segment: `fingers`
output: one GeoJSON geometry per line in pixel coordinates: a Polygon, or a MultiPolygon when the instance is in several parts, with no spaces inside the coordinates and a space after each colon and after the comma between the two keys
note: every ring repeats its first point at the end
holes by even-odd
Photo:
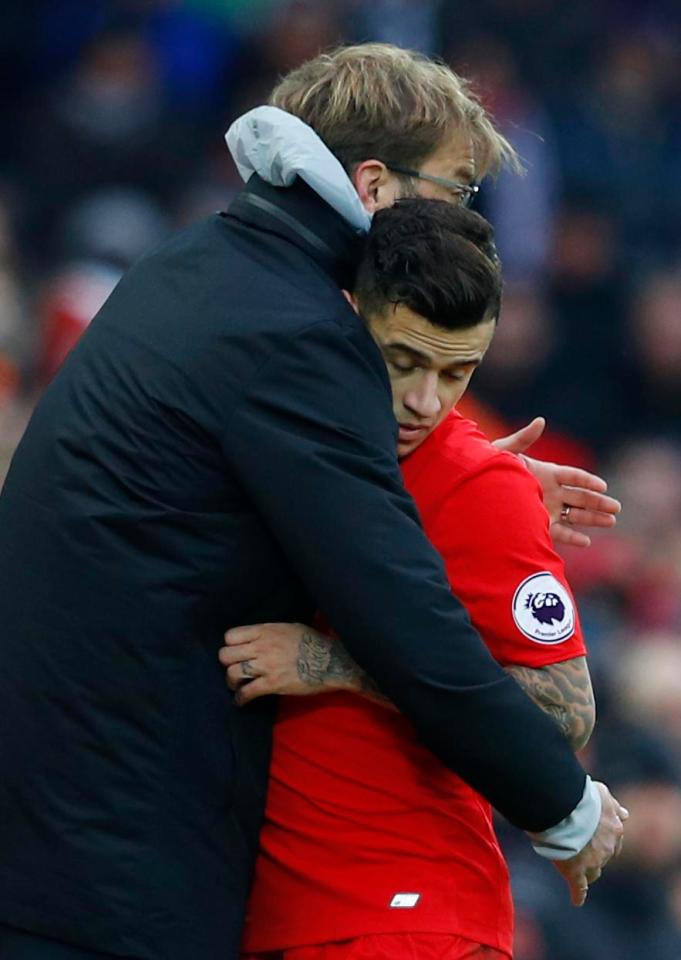
{"type": "Polygon", "coordinates": [[[569,869],[566,873],[562,870],[569,887],[571,901],[573,905],[579,907],[583,905],[587,898],[589,886],[598,881],[602,875],[603,869],[602,865],[598,864],[593,866],[569,869]]]}
{"type": "Polygon", "coordinates": [[[630,815],[627,808],[620,804],[610,791],[606,784],[600,781],[595,781],[595,785],[601,794],[602,803],[610,807],[615,815],[622,821],[628,820],[630,815]]]}
{"type": "Polygon", "coordinates": [[[251,661],[244,661],[229,666],[226,672],[226,678],[229,688],[234,691],[238,690],[243,685],[248,683],[257,678],[262,676],[256,664],[251,661]]]}
{"type": "Polygon", "coordinates": [[[590,546],[591,538],[576,527],[597,528],[612,528],[616,523],[616,517],[621,509],[621,503],[614,498],[592,491],[563,486],[563,507],[569,508],[567,519],[552,523],[551,534],[554,542],[582,548],[590,546]]]}
{"type": "Polygon", "coordinates": [[[237,703],[246,703],[258,696],[266,694],[305,695],[313,692],[313,685],[308,677],[303,675],[299,664],[300,644],[309,628],[297,623],[267,623],[232,629],[226,635],[226,645],[218,651],[219,662],[226,670],[226,681],[229,688],[238,694],[237,703]],[[257,685],[246,696],[245,689],[257,681],[257,685]]]}
{"type": "Polygon", "coordinates": [[[579,877],[569,882],[570,895],[573,906],[580,907],[584,905],[588,894],[588,884],[583,876],[580,875],[579,877]]]}
{"type": "Polygon", "coordinates": [[[554,542],[576,547],[585,548],[591,546],[591,540],[589,536],[578,530],[570,527],[563,523],[555,522],[551,527],[551,535],[554,542]]]}
{"type": "Polygon", "coordinates": [[[562,483],[562,497],[564,505],[569,506],[574,512],[578,509],[585,512],[615,516],[621,512],[621,504],[618,500],[603,493],[576,487],[562,483]]]}
{"type": "Polygon", "coordinates": [[[255,678],[258,674],[254,666],[253,661],[247,660],[240,663],[240,667],[242,678],[245,680],[250,680],[255,678]]]}
{"type": "Polygon", "coordinates": [[[252,660],[255,655],[255,645],[252,641],[234,646],[225,646],[221,647],[218,654],[218,658],[221,664],[225,667],[229,667],[247,660],[252,660]]]}
{"type": "Polygon", "coordinates": [[[624,828],[621,821],[617,819],[610,842],[606,845],[606,849],[600,859],[600,867],[605,867],[610,860],[617,856],[622,844],[624,833],[624,828]]]}
{"type": "Polygon", "coordinates": [[[602,494],[607,491],[607,482],[602,478],[590,473],[583,469],[569,466],[559,465],[556,471],[556,478],[559,483],[563,485],[596,492],[602,494]]]}
{"type": "Polygon", "coordinates": [[[577,907],[582,907],[585,903],[588,896],[589,886],[597,881],[603,873],[599,867],[598,869],[586,872],[586,874],[582,874],[570,883],[570,891],[572,904],[577,907]]]}
{"type": "Polygon", "coordinates": [[[613,527],[616,523],[616,516],[611,513],[603,513],[588,509],[583,509],[570,505],[569,519],[565,523],[576,526],[606,528],[613,527]]]}
{"type": "Polygon", "coordinates": [[[612,795],[605,784],[596,781],[596,785],[601,795],[602,807],[600,821],[592,839],[579,854],[567,861],[556,861],[555,866],[568,883],[572,905],[579,907],[586,901],[589,886],[599,880],[606,865],[614,857],[618,856],[623,847],[624,822],[629,816],[628,812],[612,795]]]}
{"type": "Polygon", "coordinates": [[[262,624],[241,626],[231,629],[225,633],[224,638],[225,644],[232,646],[250,642],[258,638],[261,634],[262,624]]]}
{"type": "Polygon", "coordinates": [[[602,805],[601,820],[589,846],[593,853],[597,853],[597,861],[594,865],[592,857],[592,865],[603,867],[621,851],[624,832],[624,824],[630,813],[614,798],[605,784],[596,781],[596,785],[601,795],[602,805]]]}

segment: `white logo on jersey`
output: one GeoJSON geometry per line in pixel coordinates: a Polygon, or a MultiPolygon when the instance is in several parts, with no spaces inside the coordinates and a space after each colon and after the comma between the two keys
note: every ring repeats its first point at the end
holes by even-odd
{"type": "Polygon", "coordinates": [[[573,634],[575,626],[575,614],[573,602],[566,588],[549,572],[543,571],[526,578],[516,590],[512,605],[513,618],[519,630],[528,638],[538,643],[555,644],[562,642],[573,634]]]}
{"type": "Polygon", "coordinates": [[[392,908],[414,908],[420,899],[420,893],[396,893],[392,899],[389,906],[392,908]]]}

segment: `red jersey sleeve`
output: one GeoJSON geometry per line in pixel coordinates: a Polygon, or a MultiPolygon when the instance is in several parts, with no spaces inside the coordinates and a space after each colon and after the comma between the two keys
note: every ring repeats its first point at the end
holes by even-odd
{"type": "Polygon", "coordinates": [[[499,453],[462,477],[432,516],[423,519],[427,533],[444,559],[452,589],[465,606],[495,659],[503,665],[544,666],[585,655],[586,651],[575,602],[566,579],[563,561],[554,550],[549,531],[549,517],[544,507],[539,485],[519,460],[511,455],[499,453]]]}

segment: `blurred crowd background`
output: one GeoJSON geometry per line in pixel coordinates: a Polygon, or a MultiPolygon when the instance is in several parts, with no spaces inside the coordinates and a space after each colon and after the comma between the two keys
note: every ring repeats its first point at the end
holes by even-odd
{"type": "Polygon", "coordinates": [[[550,423],[540,454],[602,471],[626,507],[615,532],[596,537],[590,550],[566,552],[591,651],[601,719],[586,761],[633,811],[623,856],[592,890],[585,910],[569,907],[561,881],[511,829],[501,827],[512,865],[518,914],[517,960],[679,960],[681,956],[681,58],[681,4],[676,0],[475,0],[132,0],[5,0],[0,15],[0,479],[36,398],[128,265],[144,250],[196,218],[225,207],[240,184],[221,138],[232,118],[264,100],[276,79],[295,64],[340,41],[383,40],[436,54],[475,81],[478,91],[526,162],[524,178],[504,174],[481,190],[479,208],[494,222],[506,276],[505,304],[496,342],[474,385],[474,412],[493,435],[542,413],[550,423]]]}

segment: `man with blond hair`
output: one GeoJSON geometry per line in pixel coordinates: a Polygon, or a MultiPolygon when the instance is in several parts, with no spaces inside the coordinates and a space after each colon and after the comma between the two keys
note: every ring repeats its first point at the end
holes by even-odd
{"type": "Polygon", "coordinates": [[[622,811],[606,789],[589,781],[556,728],[491,659],[450,590],[439,558],[427,541],[399,476],[389,386],[381,354],[339,289],[349,285],[371,214],[409,191],[463,203],[477,190],[476,180],[514,155],[461,81],[443,66],[385,45],[338,50],[296,70],[273,93],[273,105],[248,114],[232,127],[227,141],[248,184],[228,210],[184,231],[137,263],[121,281],[41,400],[17,451],[0,499],[0,696],[2,700],[0,810],[0,956],[5,960],[118,956],[143,960],[225,960],[236,956],[266,786],[272,704],[236,711],[216,658],[224,630],[243,622],[305,620],[316,605],[348,640],[349,652],[413,724],[431,750],[532,837],[539,853],[565,859],[572,890],[585,889],[620,844],[622,811]]]}

